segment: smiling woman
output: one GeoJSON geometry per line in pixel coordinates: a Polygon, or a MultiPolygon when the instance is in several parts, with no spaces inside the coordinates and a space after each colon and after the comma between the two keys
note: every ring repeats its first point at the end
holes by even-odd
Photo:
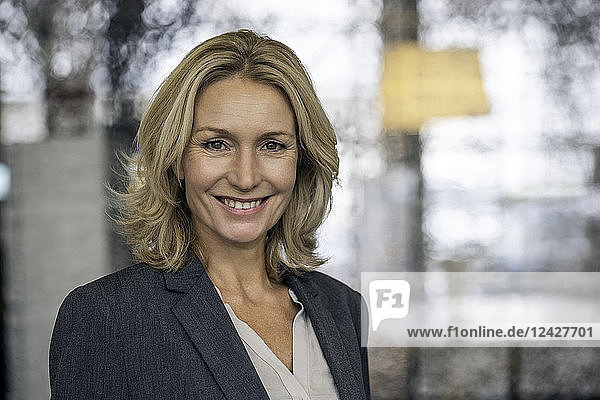
{"type": "Polygon", "coordinates": [[[301,63],[291,49],[279,42],[245,30],[220,35],[201,44],[188,54],[160,87],[142,120],[137,137],[137,153],[127,161],[135,165],[125,193],[116,193],[121,207],[120,221],[132,251],[141,262],[76,289],[65,298],[58,315],[50,347],[50,371],[52,398],[76,399],[115,398],[141,399],[200,398],[223,399],[369,399],[369,386],[366,349],[361,344],[361,309],[360,295],[340,282],[313,269],[324,262],[316,254],[316,232],[329,210],[332,184],[339,170],[335,135],[301,63]]]}

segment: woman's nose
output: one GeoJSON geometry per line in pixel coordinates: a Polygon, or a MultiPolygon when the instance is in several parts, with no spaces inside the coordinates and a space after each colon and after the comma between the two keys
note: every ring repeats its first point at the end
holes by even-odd
{"type": "Polygon", "coordinates": [[[240,150],[233,161],[232,167],[228,176],[229,183],[242,191],[248,191],[258,186],[261,180],[261,175],[260,175],[258,158],[256,152],[252,150],[240,150]]]}

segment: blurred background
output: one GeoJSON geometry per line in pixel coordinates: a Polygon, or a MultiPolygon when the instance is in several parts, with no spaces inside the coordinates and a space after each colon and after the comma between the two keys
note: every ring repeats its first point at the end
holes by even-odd
{"type": "MultiPolygon", "coordinates": [[[[2,305],[0,360],[0,399],[44,399],[49,395],[47,363],[48,342],[59,305],[70,289],[132,263],[127,249],[106,216],[106,182],[117,187],[115,151],[130,149],[144,107],[157,85],[193,46],[218,33],[241,28],[250,28],[290,45],[305,63],[338,134],[341,157],[341,184],[335,188],[333,211],[320,233],[320,252],[331,257],[324,270],[358,289],[362,271],[600,271],[600,2],[593,0],[313,0],[302,1],[244,0],[0,0],[0,84],[1,90],[0,199],[2,305]]],[[[600,352],[592,348],[513,348],[387,349],[375,348],[370,351],[372,390],[374,399],[591,399],[600,397],[600,352]]]]}

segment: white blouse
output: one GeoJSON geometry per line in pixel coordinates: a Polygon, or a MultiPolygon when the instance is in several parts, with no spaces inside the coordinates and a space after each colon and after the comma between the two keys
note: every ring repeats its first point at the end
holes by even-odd
{"type": "MultiPolygon", "coordinates": [[[[301,307],[293,321],[293,373],[284,365],[251,327],[237,317],[229,304],[223,303],[267,392],[271,400],[339,400],[332,376],[313,329],[311,322],[294,292],[290,287],[289,292],[291,299],[301,307]]],[[[219,295],[222,299],[220,291],[216,288],[219,295]]]]}

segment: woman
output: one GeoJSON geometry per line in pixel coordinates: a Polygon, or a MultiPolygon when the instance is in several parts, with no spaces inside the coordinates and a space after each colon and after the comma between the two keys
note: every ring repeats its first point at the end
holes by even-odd
{"type": "Polygon", "coordinates": [[[369,399],[369,389],[366,350],[361,348],[360,295],[345,285],[312,269],[324,262],[315,253],[315,233],[328,211],[332,185],[339,171],[335,135],[303,67],[293,51],[281,43],[245,30],[216,36],[193,49],[163,83],[142,120],[137,137],[138,152],[130,161],[135,165],[126,193],[121,194],[121,223],[134,255],[142,262],[78,288],[67,296],[58,314],[50,349],[50,375],[52,398],[153,399],[369,399]]]}

